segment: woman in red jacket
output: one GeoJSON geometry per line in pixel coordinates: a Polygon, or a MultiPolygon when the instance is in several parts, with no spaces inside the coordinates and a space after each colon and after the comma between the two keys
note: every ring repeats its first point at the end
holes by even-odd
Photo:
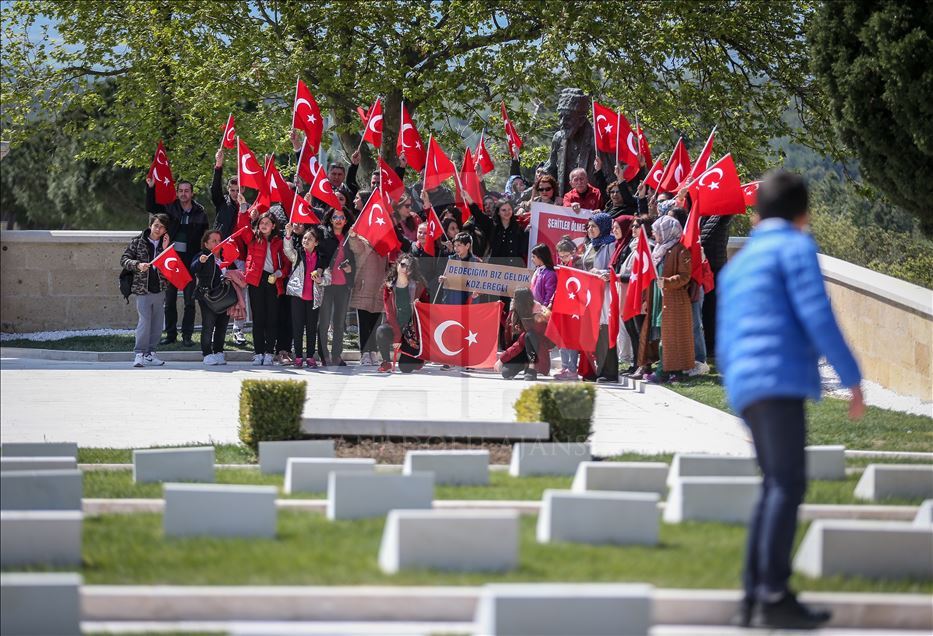
{"type": "Polygon", "coordinates": [[[383,359],[378,371],[385,373],[392,372],[391,351],[398,350],[398,366],[402,373],[409,373],[422,367],[424,362],[414,357],[419,351],[418,337],[413,327],[414,301],[429,302],[429,298],[426,281],[419,271],[416,258],[404,252],[388,272],[383,290],[383,299],[387,324],[380,325],[376,331],[376,341],[383,359]]]}
{"type": "Polygon", "coordinates": [[[248,284],[248,292],[253,321],[253,329],[254,353],[253,366],[272,365],[276,337],[278,314],[278,297],[284,294],[284,283],[290,270],[290,264],[284,253],[282,240],[277,231],[276,219],[269,211],[260,215],[252,224],[252,236],[245,245],[246,253],[245,278],[248,284]]]}

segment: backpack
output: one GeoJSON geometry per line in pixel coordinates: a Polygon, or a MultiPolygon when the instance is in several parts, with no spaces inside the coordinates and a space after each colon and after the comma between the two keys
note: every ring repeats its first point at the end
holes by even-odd
{"type": "Polygon", "coordinates": [[[119,290],[128,305],[128,299],[132,292],[132,286],[134,278],[134,272],[131,271],[124,268],[119,275],[119,290]]]}

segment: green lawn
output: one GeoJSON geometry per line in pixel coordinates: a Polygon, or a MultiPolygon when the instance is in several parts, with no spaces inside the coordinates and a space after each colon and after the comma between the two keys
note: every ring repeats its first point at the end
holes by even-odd
{"type": "MultiPolygon", "coordinates": [[[[274,585],[476,585],[488,582],[603,582],[640,581],[670,588],[738,588],[745,527],[712,523],[661,524],[659,547],[626,547],[565,544],[539,545],[535,539],[536,517],[521,518],[520,565],[515,571],[503,574],[453,574],[425,571],[406,572],[389,577],[378,570],[377,557],[385,519],[330,522],[321,514],[282,511],[278,513],[278,539],[165,539],[160,514],[110,515],[86,518],[84,525],[84,565],[81,571],[87,584],[274,585]]],[[[831,578],[812,580],[795,577],[794,587],[805,590],[896,592],[933,593],[933,581],[876,582],[855,578],[831,578]]]]}

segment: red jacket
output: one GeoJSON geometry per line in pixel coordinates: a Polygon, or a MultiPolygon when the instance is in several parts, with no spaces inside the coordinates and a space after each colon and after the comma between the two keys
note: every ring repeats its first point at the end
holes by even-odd
{"type": "MultiPolygon", "coordinates": [[[[401,330],[397,317],[397,309],[394,285],[383,285],[383,300],[386,318],[388,324],[391,328],[393,332],[393,342],[397,343],[401,342],[402,337],[401,330]]],[[[429,296],[427,288],[420,283],[416,283],[415,296],[412,301],[418,300],[424,303],[429,302],[429,296]]],[[[414,305],[412,311],[414,317],[414,305]]]]}
{"type": "Polygon", "coordinates": [[[595,212],[601,210],[603,206],[602,197],[600,190],[589,184],[588,189],[582,196],[575,188],[564,194],[563,201],[564,206],[569,207],[574,203],[579,203],[581,208],[591,210],[595,212]]]}
{"type": "MultiPolygon", "coordinates": [[[[267,246],[267,242],[261,239],[255,240],[247,233],[241,236],[251,237],[244,240],[240,237],[236,239],[242,243],[246,251],[245,279],[250,286],[259,286],[263,271],[267,246]]],[[[281,270],[282,274],[276,281],[276,287],[279,296],[283,295],[286,282],[291,269],[290,263],[285,256],[281,237],[274,235],[271,239],[271,252],[274,269],[281,270]]]]}

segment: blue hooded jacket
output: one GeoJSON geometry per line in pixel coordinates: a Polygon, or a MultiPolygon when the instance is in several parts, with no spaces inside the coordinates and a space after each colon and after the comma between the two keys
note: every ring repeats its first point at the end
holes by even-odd
{"type": "Polygon", "coordinates": [[[754,229],[742,250],[728,262],[718,279],[717,344],[717,362],[723,374],[728,400],[737,414],[758,400],[772,398],[820,398],[819,358],[824,355],[838,373],[843,386],[853,387],[861,381],[860,370],[838,327],[825,289],[814,240],[784,219],[772,218],[763,221],[754,229]]]}

